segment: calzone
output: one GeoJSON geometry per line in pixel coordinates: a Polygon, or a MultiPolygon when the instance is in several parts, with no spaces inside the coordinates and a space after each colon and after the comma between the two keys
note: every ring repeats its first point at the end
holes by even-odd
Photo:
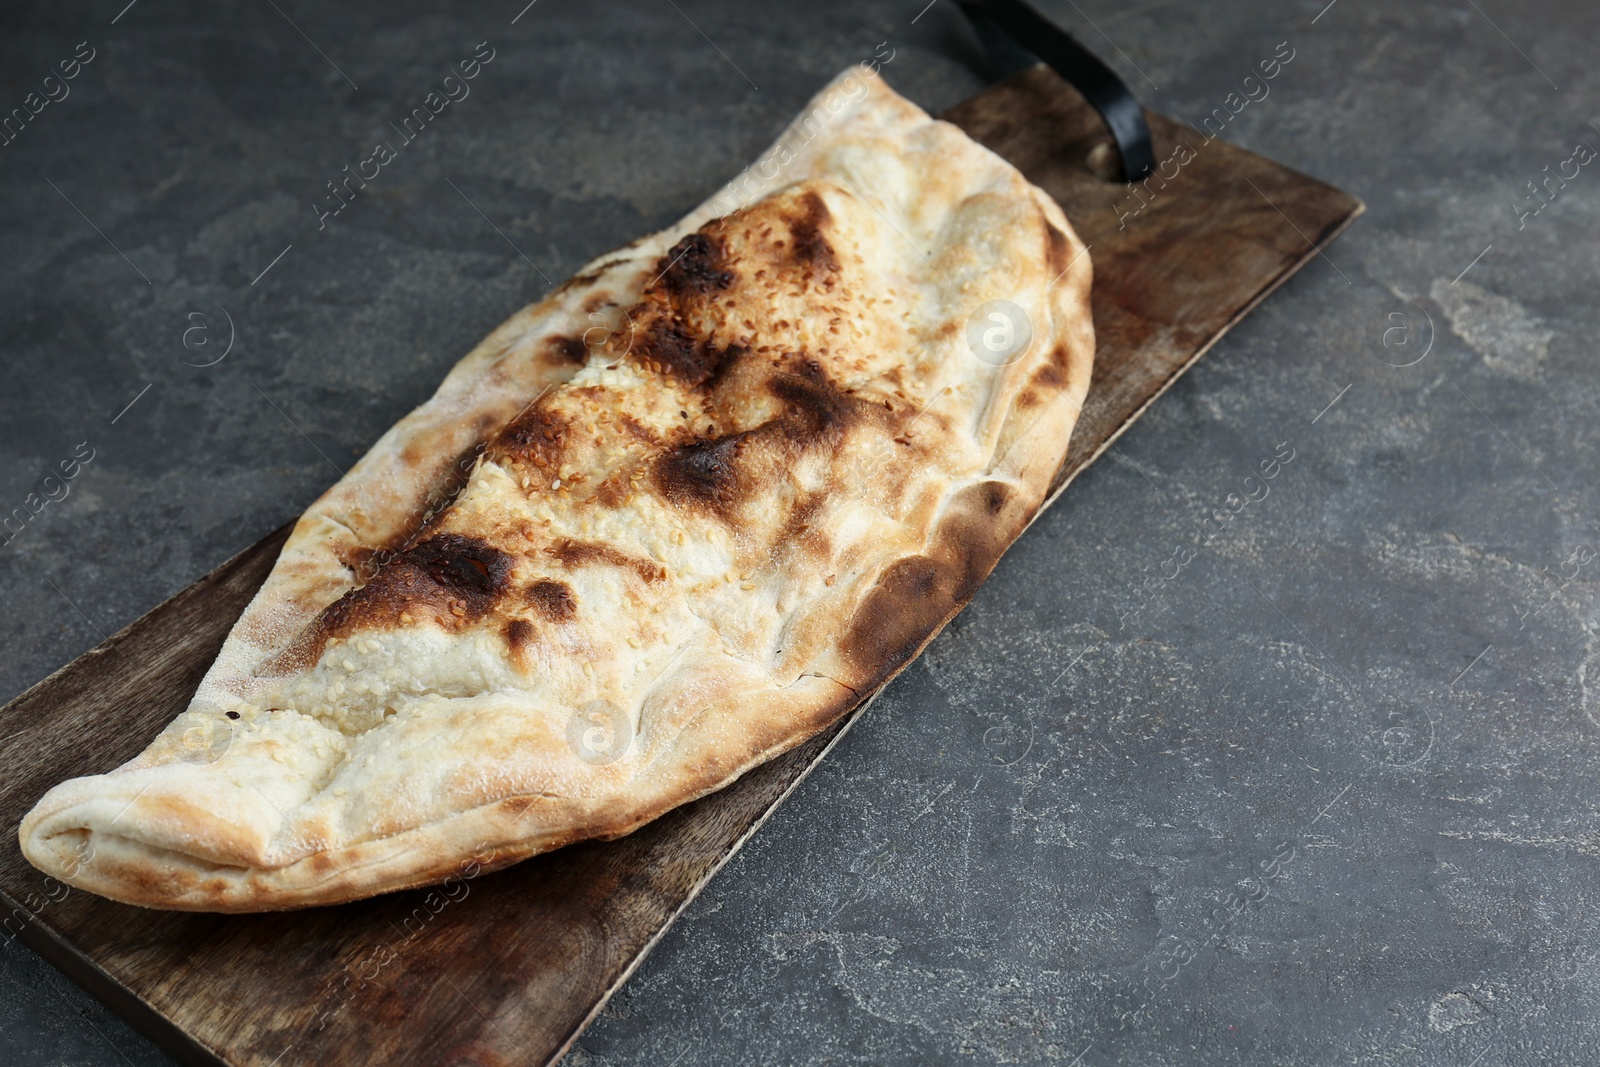
{"type": "Polygon", "coordinates": [[[335,903],[440,880],[471,859],[491,869],[585,838],[615,838],[720,787],[834,722],[905,666],[967,600],[1043,504],[1089,385],[1093,349],[1089,258],[1057,205],[1006,162],[856,68],[835,79],[756,163],[680,223],[605,256],[497,329],[300,518],[267,581],[242,615],[187,709],[132,762],[52,788],[21,823],[22,850],[40,869],[97,894],[146,907],[233,912],[335,903]]]}

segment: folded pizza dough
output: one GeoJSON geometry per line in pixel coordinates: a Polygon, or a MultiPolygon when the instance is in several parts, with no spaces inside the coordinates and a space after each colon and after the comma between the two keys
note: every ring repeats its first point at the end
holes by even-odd
{"type": "Polygon", "coordinates": [[[19,829],[24,853],[39,869],[112,899],[159,908],[245,912],[332,903],[440,880],[467,863],[493,868],[585,838],[614,838],[721,786],[835,721],[907,664],[963,604],[1042,505],[1088,387],[1093,347],[1088,256],[1055,203],[1004,161],[857,68],[830,83],[758,164],[676,225],[606,256],[495,331],[304,515],[188,707],[140,756],[109,773],[67,781],[46,793],[19,829]]]}

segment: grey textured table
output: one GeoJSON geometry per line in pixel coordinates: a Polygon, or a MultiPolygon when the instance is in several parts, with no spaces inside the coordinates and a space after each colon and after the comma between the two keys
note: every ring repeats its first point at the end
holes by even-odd
{"type": "MultiPolygon", "coordinates": [[[[1113,62],[1150,106],[1197,124],[1219,107],[1230,139],[1355,192],[1371,209],[1352,231],[1233,332],[1018,544],[967,612],[910,669],[681,919],[569,1057],[574,1064],[1319,1063],[1527,1064],[1600,1062],[1600,832],[1597,567],[1595,279],[1600,255],[1597,6],[1581,2],[1308,0],[1191,5],[1059,0],[1041,6],[1113,62]],[[1285,43],[1294,53],[1264,98],[1242,104],[1245,75],[1285,43]],[[1243,479],[1273,455],[1291,455],[1265,497],[1233,512],[1243,479]],[[1232,516],[1209,541],[1199,524],[1217,509],[1232,516]]],[[[0,15],[0,110],[63,92],[0,149],[0,337],[8,377],[0,399],[0,513],[11,511],[62,462],[93,455],[0,550],[0,697],[14,695],[298,512],[494,324],[596,254],[670,221],[750,160],[826,77],[890,44],[889,81],[933,110],[979,89],[977,50],[952,2],[750,5],[701,0],[480,5],[468,12],[410,3],[341,11],[285,0],[223,5],[13,5],[0,15]],[[483,40],[495,58],[353,204],[318,228],[318,197],[483,40]],[[69,83],[43,81],[62,62],[91,53],[69,83]]],[[[160,1065],[164,1055],[15,941],[0,953],[0,1063],[160,1065]]]]}

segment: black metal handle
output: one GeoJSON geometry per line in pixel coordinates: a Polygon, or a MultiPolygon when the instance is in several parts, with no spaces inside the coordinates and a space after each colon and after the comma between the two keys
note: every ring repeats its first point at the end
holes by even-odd
{"type": "Polygon", "coordinates": [[[992,58],[1004,66],[1007,55],[1020,49],[1046,63],[1084,96],[1102,117],[1121,156],[1123,181],[1130,182],[1141,180],[1155,168],[1151,136],[1142,108],[1124,82],[1100,59],[1022,0],[960,0],[961,5],[992,58]]]}

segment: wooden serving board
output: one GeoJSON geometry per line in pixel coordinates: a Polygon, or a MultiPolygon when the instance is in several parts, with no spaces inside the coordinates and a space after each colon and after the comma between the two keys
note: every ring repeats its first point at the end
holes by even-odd
{"type": "MultiPolygon", "coordinates": [[[[285,1067],[326,1062],[419,1065],[547,1064],[558,1060],[684,907],[846,731],[862,709],[718,793],[678,809],[622,841],[576,845],[455,887],[448,898],[421,889],[336,907],[250,917],[146,912],[51,882],[21,858],[15,828],[44,790],[67,777],[106,771],[135,755],[187,702],[239,613],[268,573],[287,534],[287,526],[231,560],[1,709],[0,892],[7,928],[118,1011],[183,1063],[285,1067]]],[[[1140,192],[1095,175],[1109,137],[1082,98],[1046,68],[1036,67],[984,91],[945,115],[1053,194],[1091,250],[1098,349],[1091,392],[1051,499],[1219,337],[1362,212],[1361,202],[1335,188],[1150,113],[1156,155],[1165,164],[1140,192]]]]}

